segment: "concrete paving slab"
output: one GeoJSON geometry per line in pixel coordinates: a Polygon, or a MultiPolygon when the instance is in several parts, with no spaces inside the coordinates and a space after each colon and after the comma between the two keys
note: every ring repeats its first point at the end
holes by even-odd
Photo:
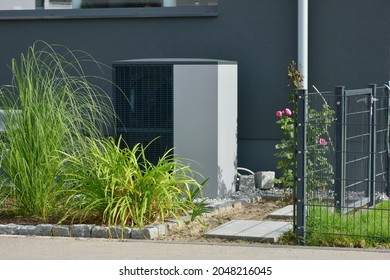
{"type": "Polygon", "coordinates": [[[205,237],[214,238],[222,238],[232,240],[244,240],[261,242],[268,243],[275,243],[281,235],[291,229],[292,229],[292,224],[288,222],[264,221],[252,220],[233,220],[216,228],[204,234],[205,237]]]}
{"type": "Polygon", "coordinates": [[[293,205],[289,205],[275,211],[268,215],[269,218],[278,219],[288,219],[293,217],[293,205]]]}

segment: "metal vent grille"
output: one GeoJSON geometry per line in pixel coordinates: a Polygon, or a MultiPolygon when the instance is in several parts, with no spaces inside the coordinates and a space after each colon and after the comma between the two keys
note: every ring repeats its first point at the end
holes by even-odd
{"type": "Polygon", "coordinates": [[[135,64],[133,65],[114,65],[115,99],[115,104],[116,112],[119,118],[116,125],[117,136],[121,135],[126,143],[131,147],[138,143],[146,145],[153,141],[146,151],[146,158],[153,163],[157,163],[158,160],[165,152],[173,147],[173,66],[164,64],[135,64]]]}

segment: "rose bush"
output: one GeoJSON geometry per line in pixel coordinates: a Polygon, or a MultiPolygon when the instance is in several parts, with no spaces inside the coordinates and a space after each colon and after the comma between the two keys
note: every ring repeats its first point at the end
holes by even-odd
{"type": "MultiPolygon", "coordinates": [[[[328,129],[333,121],[334,111],[330,109],[329,105],[325,102],[320,110],[309,108],[307,114],[306,133],[306,168],[307,174],[312,174],[307,179],[307,185],[310,190],[316,187],[324,187],[329,184],[333,183],[333,167],[328,161],[327,155],[329,150],[328,141],[325,137],[329,136],[328,129]],[[322,176],[313,175],[320,170],[322,176]]],[[[275,183],[279,183],[285,187],[293,187],[295,184],[297,165],[296,155],[297,139],[297,132],[296,128],[297,118],[297,103],[294,90],[290,95],[289,107],[282,110],[276,111],[277,123],[280,127],[284,136],[275,148],[279,151],[274,155],[278,158],[277,165],[277,169],[281,169],[282,173],[280,177],[275,179],[275,183]]],[[[303,78],[294,61],[292,61],[288,68],[288,76],[290,80],[289,86],[295,88],[299,88],[303,78]]]]}

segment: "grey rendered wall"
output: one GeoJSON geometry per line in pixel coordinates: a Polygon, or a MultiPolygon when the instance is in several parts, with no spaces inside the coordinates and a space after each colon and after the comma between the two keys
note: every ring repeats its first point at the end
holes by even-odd
{"type": "MultiPolygon", "coordinates": [[[[45,19],[23,20],[0,20],[0,36],[2,40],[0,47],[0,84],[10,83],[9,67],[12,57],[18,57],[30,45],[38,39],[67,46],[72,49],[81,49],[93,55],[97,60],[109,65],[113,61],[138,58],[183,57],[208,58],[238,61],[238,90],[239,154],[238,164],[256,170],[274,170],[273,146],[281,135],[274,123],[274,111],[286,101],[286,68],[290,60],[295,58],[296,54],[295,40],[296,36],[296,2],[291,0],[219,0],[219,15],[214,17],[151,18],[93,19],[45,19]]],[[[111,71],[106,69],[103,75],[107,78],[111,79],[111,71]]],[[[112,86],[103,85],[110,91],[112,86]]],[[[92,74],[102,74],[97,71],[92,74]]]]}
{"type": "MultiPolygon", "coordinates": [[[[296,59],[297,9],[296,0],[219,0],[219,15],[214,17],[95,19],[0,20],[0,84],[10,83],[9,68],[11,58],[16,57],[37,39],[41,39],[51,43],[63,44],[73,49],[81,49],[90,53],[98,60],[107,64],[117,60],[138,58],[175,57],[189,57],[223,59],[238,62],[238,165],[255,170],[275,170],[274,147],[282,135],[275,123],[274,111],[282,109],[288,99],[288,94],[286,73],[288,64],[292,59],[296,59]]],[[[343,84],[350,88],[364,86],[371,82],[380,84],[389,79],[390,51],[390,0],[309,0],[309,85],[315,84],[320,90],[330,90],[337,84],[343,84]]],[[[106,70],[104,74],[106,78],[111,78],[111,70],[106,70]]]]}
{"type": "Polygon", "coordinates": [[[390,19],[389,15],[390,7],[390,1],[384,0],[310,0],[309,38],[309,58],[310,84],[314,84],[322,90],[332,89],[336,85],[344,85],[348,88],[366,87],[369,82],[381,84],[390,79],[390,19]]]}

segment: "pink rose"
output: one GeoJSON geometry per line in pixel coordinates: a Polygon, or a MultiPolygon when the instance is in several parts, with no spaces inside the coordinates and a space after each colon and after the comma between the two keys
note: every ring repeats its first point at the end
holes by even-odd
{"type": "Polygon", "coordinates": [[[284,111],[284,112],[287,116],[291,116],[292,115],[292,111],[290,109],[286,108],[284,111]]]}
{"type": "Polygon", "coordinates": [[[276,111],[276,116],[280,118],[281,116],[282,118],[283,112],[282,111],[276,111]]]}
{"type": "Polygon", "coordinates": [[[323,138],[319,138],[318,143],[318,144],[322,146],[326,146],[328,144],[327,140],[323,138]]]}

